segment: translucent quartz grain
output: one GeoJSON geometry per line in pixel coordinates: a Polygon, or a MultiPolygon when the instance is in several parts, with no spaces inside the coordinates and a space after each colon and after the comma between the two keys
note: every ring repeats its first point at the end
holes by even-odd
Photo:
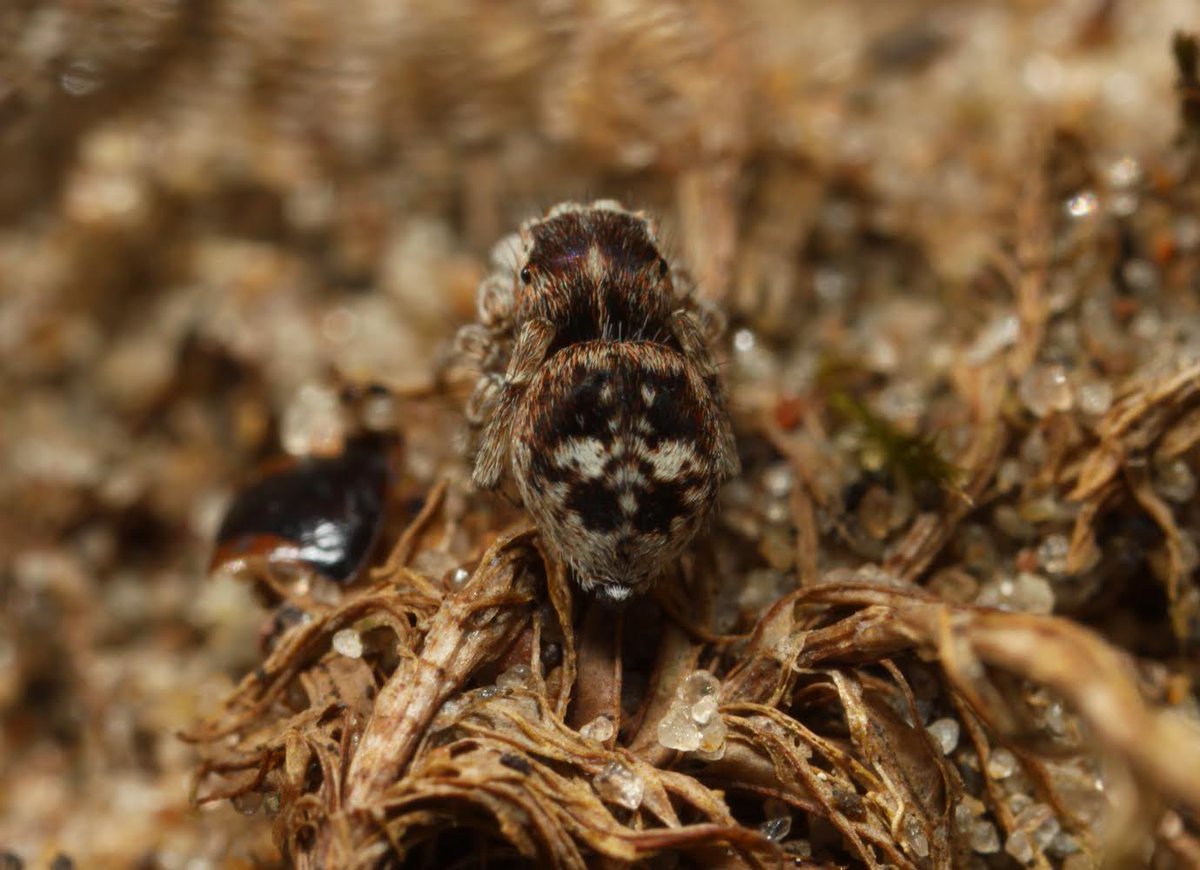
{"type": "Polygon", "coordinates": [[[355,629],[343,629],[334,634],[332,640],[332,648],[339,654],[348,658],[361,658],[363,651],[362,637],[355,629]]]}
{"type": "Polygon", "coordinates": [[[285,451],[291,455],[328,454],[337,451],[344,435],[344,423],[337,394],[334,390],[317,384],[305,384],[285,409],[281,423],[281,442],[285,451]]]}
{"type": "Polygon", "coordinates": [[[1023,830],[1028,832],[1034,845],[1039,849],[1045,849],[1061,831],[1061,826],[1050,807],[1041,803],[1032,803],[1015,815],[1013,822],[1014,830],[1023,830]]]}
{"type": "Polygon", "coordinates": [[[1072,409],[1074,398],[1066,371],[1062,365],[1033,366],[1023,377],[1018,387],[1018,396],[1027,409],[1038,417],[1044,417],[1054,412],[1064,412],[1072,409]]]}
{"type": "Polygon", "coordinates": [[[601,771],[593,777],[593,785],[598,795],[604,800],[618,805],[632,811],[638,809],[643,800],[645,784],[631,769],[620,763],[614,761],[608,763],[601,771]]]}
{"type": "Polygon", "coordinates": [[[700,670],[692,673],[683,680],[677,693],[678,699],[687,705],[691,706],[708,697],[714,697],[719,693],[720,683],[707,671],[700,670]]]}
{"type": "Polygon", "coordinates": [[[1192,500],[1197,491],[1197,485],[1196,478],[1188,464],[1185,460],[1179,459],[1162,464],[1155,469],[1155,488],[1164,498],[1177,503],[1186,503],[1192,500]]]}
{"type": "Polygon", "coordinates": [[[904,819],[905,836],[914,854],[921,858],[928,857],[929,853],[928,836],[924,833],[919,819],[915,813],[909,813],[904,819]]]}
{"type": "Polygon", "coordinates": [[[1011,611],[1018,611],[1041,614],[1047,614],[1053,611],[1055,600],[1053,590],[1047,580],[1039,575],[1028,572],[1021,572],[1015,578],[1002,576],[984,586],[976,599],[976,604],[1011,611]]]}
{"type": "Polygon", "coordinates": [[[692,707],[692,719],[697,725],[702,726],[709,724],[717,714],[718,704],[717,700],[715,696],[707,696],[696,702],[692,707]]]}
{"type": "Polygon", "coordinates": [[[1028,833],[1022,830],[1018,830],[1010,834],[1005,843],[1005,851],[1020,863],[1025,864],[1032,862],[1035,853],[1031,839],[1028,833]]]}
{"type": "Polygon", "coordinates": [[[1043,614],[1049,614],[1054,610],[1055,596],[1047,580],[1039,575],[1027,572],[1020,572],[1014,582],[1012,596],[1012,601],[1014,608],[1028,613],[1043,614]]]}
{"type": "Polygon", "coordinates": [[[500,674],[496,681],[496,686],[502,690],[509,690],[523,688],[528,688],[532,677],[531,668],[525,664],[517,664],[500,674]]]}
{"type": "Polygon", "coordinates": [[[700,748],[701,740],[700,730],[692,720],[689,708],[676,702],[659,723],[657,733],[659,743],[665,748],[680,751],[694,751],[700,748]]]}
{"type": "Polygon", "coordinates": [[[1108,382],[1097,380],[1083,382],[1077,389],[1077,400],[1081,411],[1088,415],[1097,416],[1105,414],[1111,407],[1114,395],[1112,386],[1108,382]]]}
{"type": "Polygon", "coordinates": [[[723,754],[726,732],[725,724],[717,711],[720,685],[714,676],[705,671],[696,671],[685,678],[678,689],[671,708],[658,725],[658,742],[666,748],[681,751],[699,751],[711,757],[718,757],[723,754]]]}
{"type": "Polygon", "coordinates": [[[1070,539],[1064,534],[1054,534],[1045,538],[1037,547],[1037,557],[1042,568],[1050,574],[1061,574],[1065,572],[1070,544],[1070,539]]]}
{"type": "Polygon", "coordinates": [[[994,318],[980,333],[966,353],[966,361],[972,365],[979,365],[989,360],[1002,350],[1014,344],[1020,336],[1020,321],[1015,314],[1005,314],[994,318]]]}
{"type": "Polygon", "coordinates": [[[933,722],[926,728],[944,754],[948,754],[956,748],[960,737],[960,726],[957,720],[950,718],[943,718],[933,722]]]}
{"type": "Polygon", "coordinates": [[[973,851],[982,854],[992,854],[998,852],[1000,848],[999,836],[995,825],[985,820],[976,820],[967,830],[968,841],[973,851]]]}
{"type": "Polygon", "coordinates": [[[776,463],[765,471],[762,478],[764,488],[768,494],[774,497],[781,498],[788,496],[791,492],[795,482],[794,473],[790,465],[786,463],[776,463]]]}
{"type": "Polygon", "coordinates": [[[1084,218],[1094,213],[1098,206],[1098,199],[1092,191],[1083,191],[1067,199],[1064,205],[1064,209],[1071,218],[1084,218]]]}
{"type": "Polygon", "coordinates": [[[1000,747],[995,749],[989,754],[986,766],[986,771],[989,777],[999,780],[1010,776],[1017,770],[1017,762],[1015,756],[1007,749],[1000,747]]]}
{"type": "Polygon", "coordinates": [[[615,732],[612,720],[608,717],[603,715],[597,717],[590,722],[584,725],[580,730],[580,735],[586,738],[602,743],[606,742],[611,739],[615,732]]]}
{"type": "Polygon", "coordinates": [[[786,838],[791,831],[792,823],[792,818],[790,814],[770,818],[759,826],[759,831],[769,840],[773,842],[778,842],[786,838]]]}

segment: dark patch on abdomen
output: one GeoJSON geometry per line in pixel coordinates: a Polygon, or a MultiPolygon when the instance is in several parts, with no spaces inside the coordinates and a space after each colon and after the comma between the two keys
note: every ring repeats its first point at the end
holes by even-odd
{"type": "Polygon", "coordinates": [[[595,481],[577,482],[572,485],[567,500],[567,508],[578,515],[585,528],[592,532],[603,533],[611,532],[618,527],[622,518],[617,500],[617,493],[607,487],[607,481],[600,479],[595,481]]]}
{"type": "Polygon", "coordinates": [[[684,488],[681,484],[655,482],[648,489],[637,492],[638,508],[633,518],[634,528],[640,533],[657,533],[668,534],[674,519],[684,512],[684,488]]]}

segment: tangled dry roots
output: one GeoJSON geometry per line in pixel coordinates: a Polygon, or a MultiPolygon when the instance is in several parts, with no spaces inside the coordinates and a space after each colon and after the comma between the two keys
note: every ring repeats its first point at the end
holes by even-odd
{"type": "MultiPolygon", "coordinates": [[[[372,867],[403,861],[441,866],[482,856],[499,863],[528,858],[548,866],[585,867],[599,860],[634,862],[669,853],[724,866],[818,865],[770,819],[799,813],[809,836],[870,867],[958,866],[967,853],[962,778],[922,722],[917,695],[940,694],[954,708],[977,755],[989,808],[1009,838],[1025,824],[1006,803],[988,758],[1001,746],[1014,753],[1033,790],[1084,850],[1133,851],[1154,824],[1179,855],[1197,854],[1180,820],[1200,812],[1200,744],[1194,726],[1145,704],[1132,660],[1089,631],[1067,620],[950,604],[881,571],[873,582],[832,582],[802,587],[769,607],[749,637],[714,637],[702,623],[713,599],[713,579],[697,569],[683,572],[688,595],[662,596],[668,619],[635,709],[618,703],[623,664],[597,636],[619,632],[620,615],[573,599],[571,588],[527,527],[500,534],[459,584],[434,582],[409,566],[415,553],[436,544],[445,488],[439,487],[370,585],[284,633],[260,669],[246,677],[215,715],[189,735],[205,755],[196,786],[200,802],[226,799],[273,814],[277,843],[298,866],[372,867]],[[726,732],[721,751],[701,754],[670,751],[655,736],[680,683],[701,662],[721,678],[719,715],[726,732]],[[1096,806],[1079,799],[1074,761],[1098,754],[1107,761],[1109,835],[1096,840],[1096,806]],[[600,709],[620,719],[619,735],[578,726],[600,709]],[[1068,728],[1050,726],[1044,710],[1059,698],[1075,713],[1068,728]],[[339,653],[333,638],[349,628],[358,634],[362,655],[339,653]]],[[[1049,867],[1045,838],[1030,837],[1032,864],[1049,867]]]]}

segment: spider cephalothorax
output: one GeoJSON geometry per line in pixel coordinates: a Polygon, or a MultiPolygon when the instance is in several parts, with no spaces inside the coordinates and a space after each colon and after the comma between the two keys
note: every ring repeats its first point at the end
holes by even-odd
{"type": "Polygon", "coordinates": [[[468,407],[468,420],[477,432],[473,478],[479,488],[495,489],[508,471],[548,545],[573,568],[581,587],[618,600],[646,587],[676,558],[709,516],[720,483],[738,470],[738,458],[710,344],[716,318],[693,297],[691,285],[660,253],[653,222],[612,202],[560,205],[497,246],[497,269],[478,290],[479,323],[461,330],[457,347],[481,373],[468,407]]]}

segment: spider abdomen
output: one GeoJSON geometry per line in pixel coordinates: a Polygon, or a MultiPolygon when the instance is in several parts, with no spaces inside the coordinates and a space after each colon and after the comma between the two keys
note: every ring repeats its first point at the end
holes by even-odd
{"type": "Polygon", "coordinates": [[[552,356],[528,389],[518,411],[512,446],[513,474],[523,499],[543,533],[575,571],[581,585],[618,599],[648,584],[687,545],[708,515],[723,475],[716,461],[721,444],[716,401],[709,386],[677,351],[647,342],[596,342],[573,345],[552,356]]]}

